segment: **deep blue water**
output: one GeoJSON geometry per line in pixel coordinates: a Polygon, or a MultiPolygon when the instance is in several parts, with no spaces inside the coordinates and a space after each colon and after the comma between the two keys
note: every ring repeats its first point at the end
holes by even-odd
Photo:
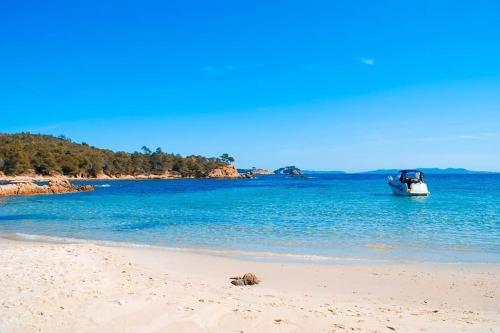
{"type": "Polygon", "coordinates": [[[264,176],[250,180],[205,180],[97,181],[89,183],[107,187],[97,187],[94,192],[49,196],[13,197],[0,201],[0,233],[39,235],[126,242],[174,247],[201,248],[213,250],[235,250],[247,252],[265,252],[320,256],[336,258],[355,258],[457,262],[500,262],[500,175],[427,175],[427,181],[432,195],[424,199],[392,196],[384,175],[314,175],[307,177],[264,176]]]}

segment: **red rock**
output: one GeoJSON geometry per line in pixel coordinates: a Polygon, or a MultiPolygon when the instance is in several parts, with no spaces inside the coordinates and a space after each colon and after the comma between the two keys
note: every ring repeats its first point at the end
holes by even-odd
{"type": "Polygon", "coordinates": [[[90,185],[75,186],[70,183],[67,179],[62,178],[60,179],[50,179],[47,185],[38,185],[32,182],[23,182],[12,184],[0,185],[0,196],[30,195],[47,194],[55,194],[75,192],[82,191],[91,191],[95,188],[90,185]]]}
{"type": "Polygon", "coordinates": [[[208,172],[207,177],[208,178],[240,178],[240,175],[234,165],[225,165],[227,166],[223,166],[215,168],[208,172]]]}

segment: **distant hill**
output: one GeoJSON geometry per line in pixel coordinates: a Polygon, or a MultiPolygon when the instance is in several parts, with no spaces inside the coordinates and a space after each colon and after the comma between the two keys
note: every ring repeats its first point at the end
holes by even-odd
{"type": "MultiPolygon", "coordinates": [[[[448,168],[444,169],[438,168],[415,168],[427,174],[491,174],[496,172],[480,171],[475,171],[462,168],[448,168]]],[[[380,169],[371,171],[363,172],[359,172],[362,174],[393,174],[397,173],[400,169],[380,169]]]]}
{"type": "MultiPolygon", "coordinates": [[[[482,171],[476,171],[470,170],[463,168],[448,168],[444,169],[440,168],[415,168],[427,174],[498,174],[498,172],[482,171]]],[[[379,169],[375,170],[362,172],[353,172],[353,173],[342,171],[332,171],[310,170],[303,170],[304,174],[377,174],[392,175],[398,172],[401,169],[379,169]]]]}

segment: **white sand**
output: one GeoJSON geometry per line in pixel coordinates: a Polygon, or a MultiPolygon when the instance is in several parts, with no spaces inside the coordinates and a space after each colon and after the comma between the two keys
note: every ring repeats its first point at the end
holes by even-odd
{"type": "Polygon", "coordinates": [[[246,261],[161,249],[106,247],[89,244],[55,244],[22,242],[1,239],[0,244],[0,332],[107,332],[395,332],[500,332],[500,265],[481,265],[466,268],[456,265],[385,265],[378,263],[358,265],[284,264],[246,261]],[[252,271],[264,281],[260,285],[247,287],[233,287],[227,278],[252,271]]]}

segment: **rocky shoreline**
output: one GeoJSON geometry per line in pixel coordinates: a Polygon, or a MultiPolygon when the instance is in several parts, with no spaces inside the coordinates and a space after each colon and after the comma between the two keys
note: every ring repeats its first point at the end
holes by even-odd
{"type": "Polygon", "coordinates": [[[273,171],[262,169],[242,169],[238,170],[234,165],[225,165],[211,170],[203,177],[184,177],[178,172],[169,170],[162,174],[144,174],[111,176],[103,173],[99,174],[95,177],[74,176],[52,175],[40,175],[32,172],[27,174],[12,176],[8,176],[0,172],[0,183],[21,182],[45,182],[60,179],[67,179],[77,181],[113,180],[161,180],[184,179],[250,179],[256,176],[279,174],[296,175],[302,175],[303,171],[295,167],[286,167],[273,171]]]}
{"type": "MultiPolygon", "coordinates": [[[[168,171],[161,175],[151,174],[111,176],[101,174],[91,178],[87,177],[46,176],[33,174],[13,176],[6,176],[0,173],[0,183],[5,183],[0,185],[0,197],[5,196],[51,194],[69,193],[83,191],[91,191],[95,188],[90,185],[74,186],[69,181],[123,180],[153,180],[182,179],[187,179],[187,177],[183,177],[178,173],[174,171],[168,171]],[[36,182],[49,182],[45,185],[37,185],[36,182]]],[[[231,165],[216,168],[210,171],[204,179],[230,179],[253,178],[253,175],[247,174],[242,174],[237,171],[236,167],[231,165]]]]}
{"type": "Polygon", "coordinates": [[[31,195],[54,194],[59,194],[94,190],[94,187],[90,185],[72,185],[68,179],[60,178],[49,180],[47,185],[39,185],[30,181],[24,181],[0,185],[0,197],[7,196],[26,196],[31,195]]]}

